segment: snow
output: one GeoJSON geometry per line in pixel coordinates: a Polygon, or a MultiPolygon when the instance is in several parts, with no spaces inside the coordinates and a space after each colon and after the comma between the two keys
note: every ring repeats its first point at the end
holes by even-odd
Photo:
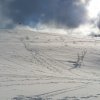
{"type": "Polygon", "coordinates": [[[8,30],[4,29],[6,30],[0,30],[0,100],[100,100],[100,46],[100,39],[98,38],[94,38],[86,36],[82,37],[74,36],[62,34],[55,34],[57,33],[52,34],[45,32],[38,32],[26,29],[18,29],[8,30]],[[81,67],[75,67],[75,63],[76,63],[78,58],[78,54],[81,54],[85,49],[87,52],[82,63],[81,67]]]}

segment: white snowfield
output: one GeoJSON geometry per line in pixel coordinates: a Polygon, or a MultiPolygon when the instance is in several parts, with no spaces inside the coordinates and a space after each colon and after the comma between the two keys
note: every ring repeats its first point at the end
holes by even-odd
{"type": "Polygon", "coordinates": [[[78,37],[59,34],[47,33],[36,32],[28,30],[19,30],[13,29],[15,30],[0,30],[0,100],[100,100],[100,42],[99,38],[85,37],[78,38],[80,37],[78,37]]]}

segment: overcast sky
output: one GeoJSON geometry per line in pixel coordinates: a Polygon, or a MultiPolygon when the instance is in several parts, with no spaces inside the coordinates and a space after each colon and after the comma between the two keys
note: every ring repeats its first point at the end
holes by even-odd
{"type": "Polygon", "coordinates": [[[39,23],[48,25],[49,24],[55,24],[55,26],[59,28],[59,27],[63,27],[63,26],[70,29],[75,29],[82,25],[86,24],[87,23],[91,20],[89,17],[87,7],[88,9],[89,2],[90,0],[0,0],[0,28],[11,28],[15,27],[15,26],[20,24],[22,25],[26,25],[34,27],[39,23]]]}

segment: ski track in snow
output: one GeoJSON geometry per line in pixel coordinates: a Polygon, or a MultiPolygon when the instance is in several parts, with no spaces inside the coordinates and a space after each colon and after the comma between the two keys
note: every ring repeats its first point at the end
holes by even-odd
{"type": "Polygon", "coordinates": [[[5,31],[0,31],[0,100],[100,100],[100,74],[99,61],[100,55],[99,50],[100,48],[99,39],[97,43],[93,39],[88,37],[89,38],[83,39],[85,38],[70,37],[66,35],[54,34],[42,33],[34,32],[26,30],[3,30],[5,31]],[[86,49],[87,53],[83,63],[82,64],[81,68],[74,68],[74,64],[77,60],[77,53],[83,52],[81,51],[85,49],[86,49]]]}

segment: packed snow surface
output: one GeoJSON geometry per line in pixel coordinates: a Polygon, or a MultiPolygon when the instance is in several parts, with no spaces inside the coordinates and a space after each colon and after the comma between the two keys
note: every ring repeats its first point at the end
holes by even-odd
{"type": "Polygon", "coordinates": [[[88,37],[82,37],[66,35],[62,34],[37,32],[28,30],[15,29],[13,30],[0,30],[0,100],[100,100],[100,42],[99,38],[88,37]],[[85,53],[84,57],[82,61],[80,61],[80,59],[84,53],[85,53]],[[78,65],[78,62],[80,62],[81,66],[78,65]]]}

